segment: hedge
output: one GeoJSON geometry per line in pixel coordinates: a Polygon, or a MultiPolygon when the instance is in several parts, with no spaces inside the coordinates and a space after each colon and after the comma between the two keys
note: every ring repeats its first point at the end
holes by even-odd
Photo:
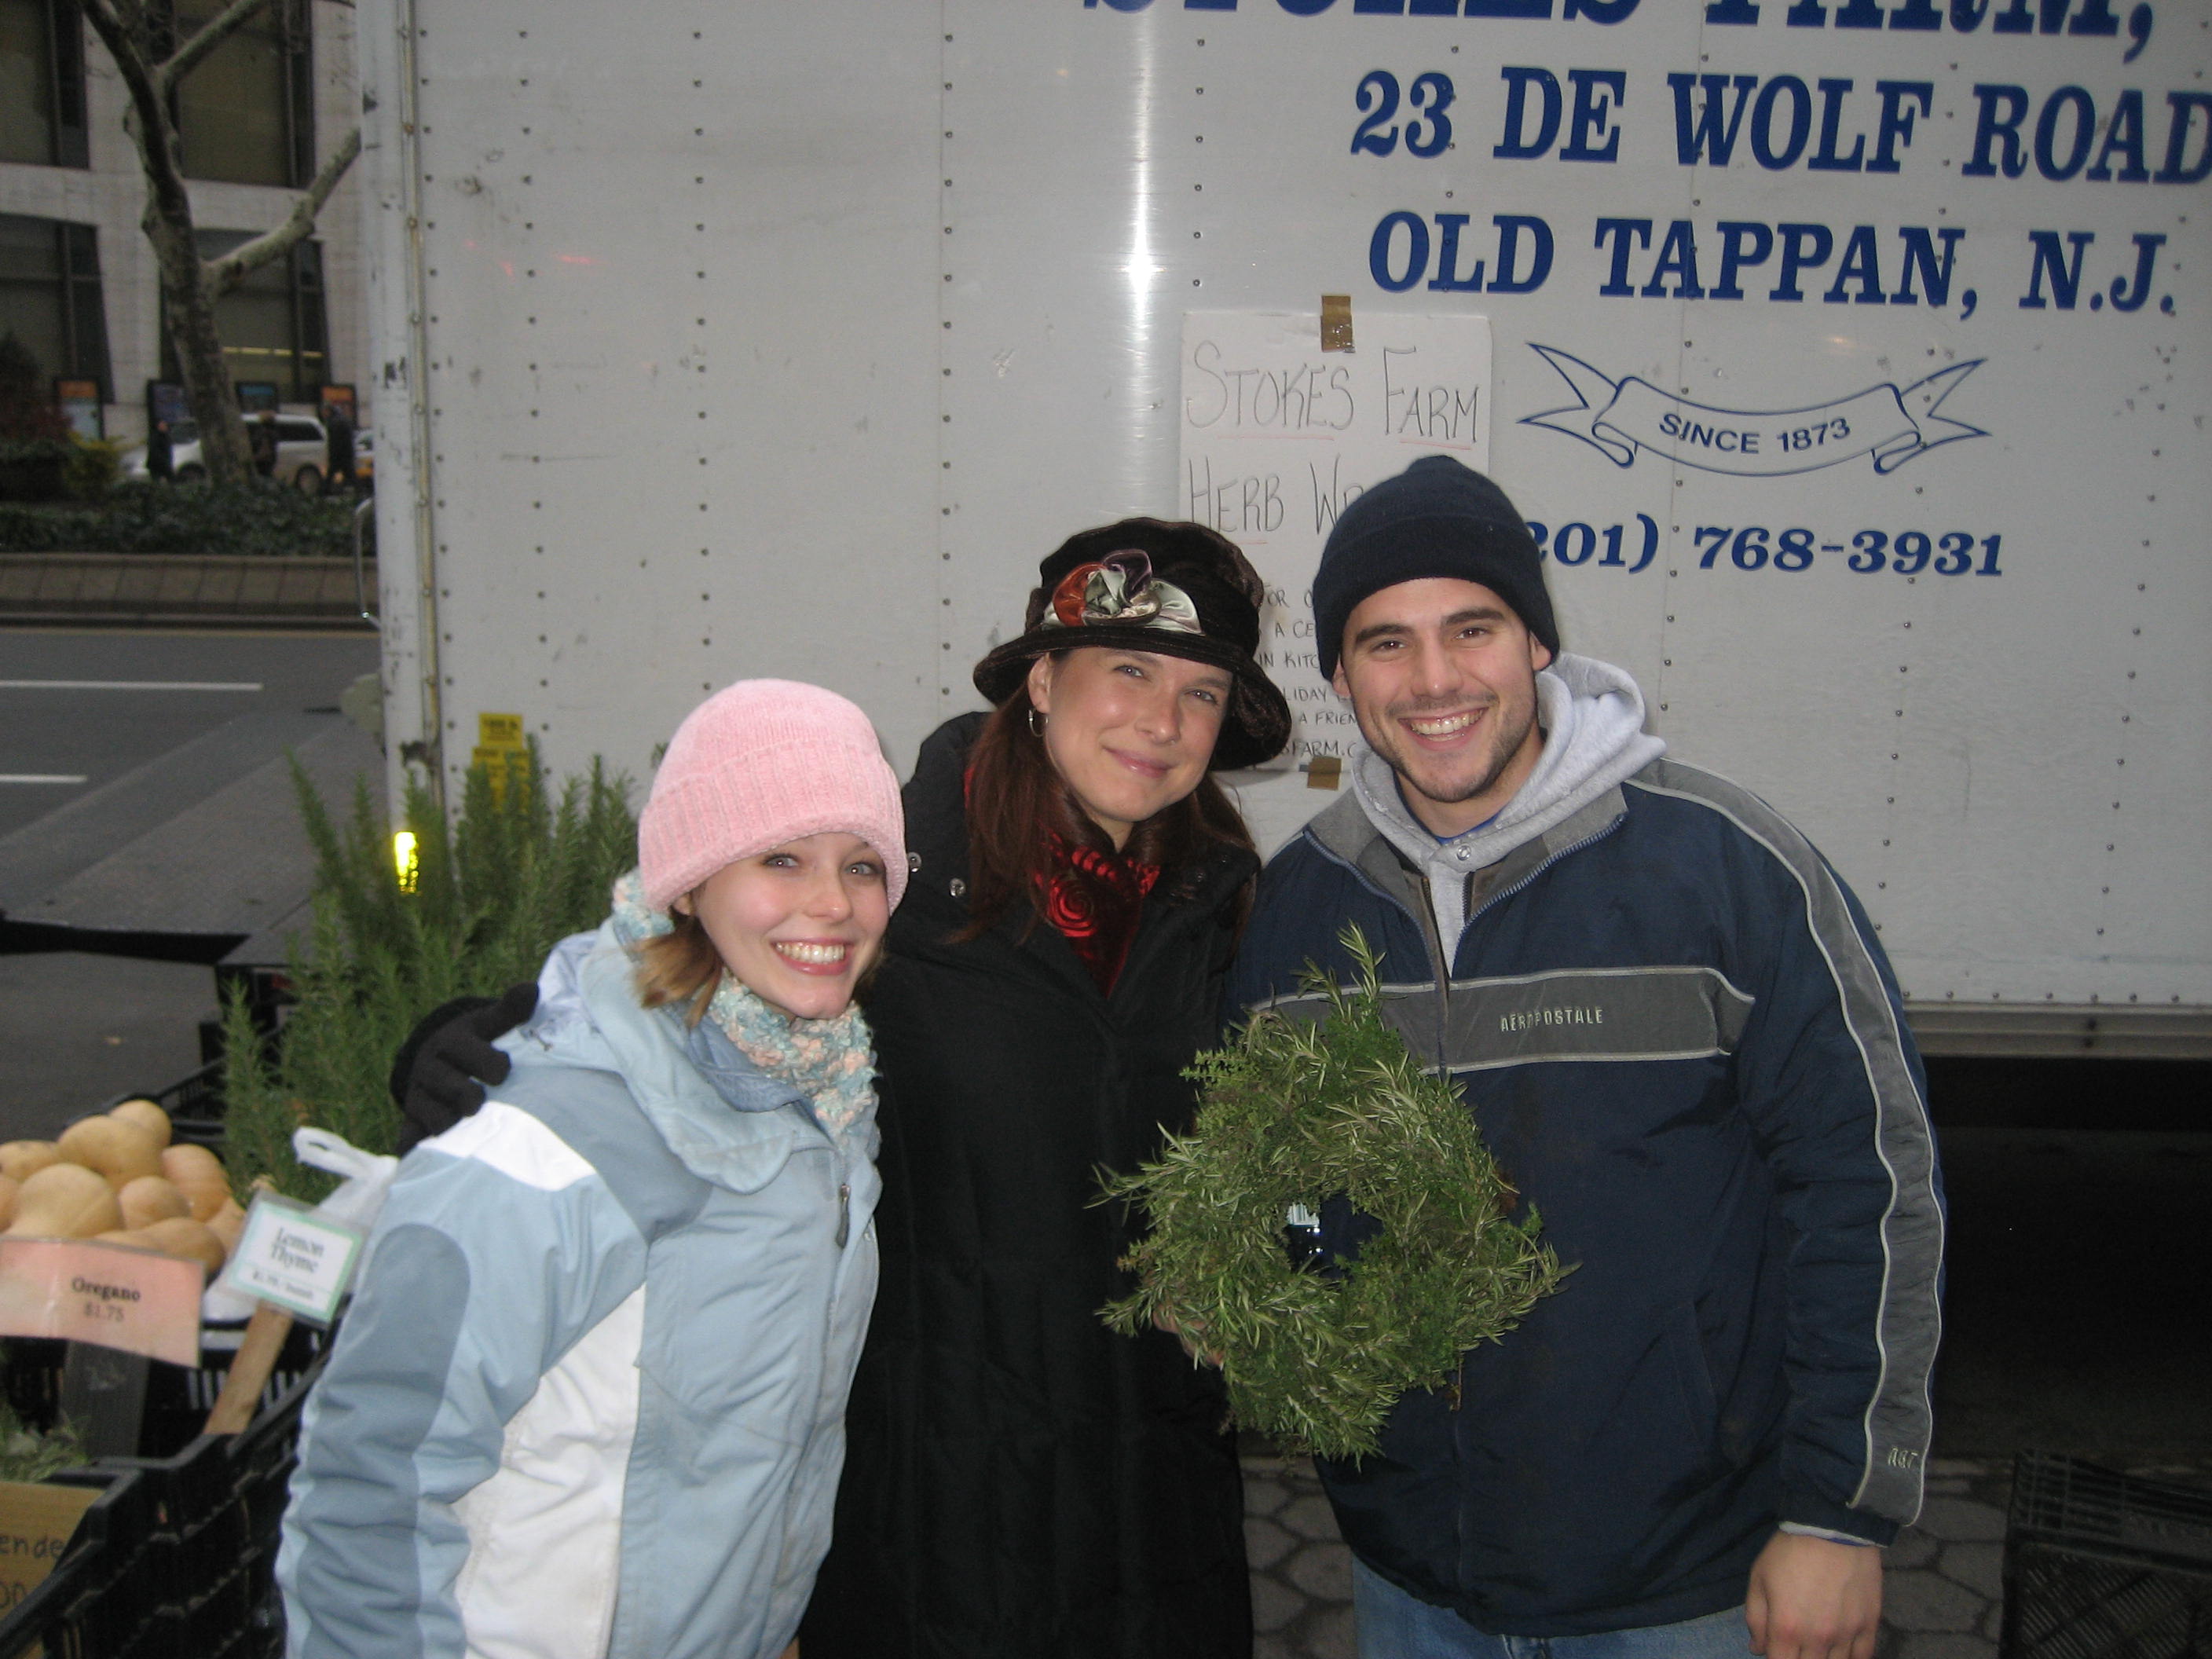
{"type": "MultiPolygon", "coordinates": [[[[0,501],[0,552],[86,552],[351,557],[354,501],[348,498],[322,500],[258,478],[241,485],[125,483],[98,503],[31,504],[0,501]]],[[[374,521],[364,528],[367,550],[374,555],[374,521]]]]}

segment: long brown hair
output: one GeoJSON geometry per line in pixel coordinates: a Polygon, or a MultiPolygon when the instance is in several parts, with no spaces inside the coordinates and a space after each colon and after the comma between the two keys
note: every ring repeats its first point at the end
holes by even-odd
{"type": "MultiPolygon", "coordinates": [[[[1049,831],[1068,843],[1112,854],[1111,838],[1085,814],[1050,762],[1041,735],[1030,730],[1030,702],[1023,689],[999,706],[985,722],[969,753],[967,784],[969,925],[956,937],[973,940],[1009,912],[1027,908],[1032,926],[1037,918],[1036,897],[1052,874],[1054,861],[1049,831]]],[[[1221,845],[1254,851],[1249,832],[1224,791],[1209,772],[1188,796],[1133,826],[1120,855],[1163,870],[1162,890],[1170,896],[1201,867],[1206,854],[1221,845]]],[[[1246,882],[1237,899],[1236,921],[1240,929],[1250,902],[1251,883],[1246,882]]]]}

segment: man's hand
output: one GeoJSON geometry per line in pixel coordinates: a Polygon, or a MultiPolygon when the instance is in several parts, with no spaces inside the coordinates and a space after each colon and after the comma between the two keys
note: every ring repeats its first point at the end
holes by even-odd
{"type": "Polygon", "coordinates": [[[1176,1336],[1191,1360],[1220,1369],[1224,1362],[1221,1353],[1203,1346],[1206,1333],[1204,1322],[1195,1318],[1183,1318],[1164,1304],[1154,1315],[1152,1322],[1155,1328],[1176,1336]]]}
{"type": "Polygon", "coordinates": [[[1881,1605],[1882,1553],[1879,1548],[1842,1544],[1824,1538],[1778,1532],[1754,1563],[1749,1578],[1745,1612],[1752,1651],[1771,1659],[1871,1659],[1876,1642],[1881,1605]]]}
{"type": "Polygon", "coordinates": [[[410,1034],[396,1060],[389,1085],[404,1114],[397,1149],[403,1153],[422,1140],[441,1133],[478,1110],[486,1097],[483,1085],[503,1082],[510,1071],[509,1057],[490,1045],[493,1040],[526,1021],[538,1006],[538,986],[532,981],[512,987],[495,1003],[478,999],[457,1000],[431,1012],[410,1034]]]}

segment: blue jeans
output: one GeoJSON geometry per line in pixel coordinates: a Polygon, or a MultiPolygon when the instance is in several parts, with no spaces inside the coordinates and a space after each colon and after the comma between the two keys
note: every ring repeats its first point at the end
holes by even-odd
{"type": "Polygon", "coordinates": [[[1738,1659],[1750,1651],[1742,1608],[1731,1609],[1679,1623],[1590,1635],[1560,1637],[1492,1636],[1478,1630],[1451,1610],[1421,1601],[1371,1571],[1355,1558],[1352,1570],[1358,1659],[1738,1659]]]}

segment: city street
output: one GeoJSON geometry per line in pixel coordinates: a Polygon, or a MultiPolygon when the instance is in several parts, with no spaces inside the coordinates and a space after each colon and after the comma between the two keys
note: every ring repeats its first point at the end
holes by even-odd
{"type": "Polygon", "coordinates": [[[165,1087],[198,1064],[198,1023],[216,1006],[210,962],[239,937],[281,921],[305,897],[307,866],[285,755],[300,754],[331,799],[363,771],[380,787],[375,746],[337,712],[341,694],[378,660],[373,635],[8,629],[0,638],[0,927],[27,923],[42,943],[67,942],[69,929],[105,934],[104,947],[162,945],[192,960],[152,960],[67,949],[0,955],[0,1138],[52,1134],[64,1121],[121,1091],[165,1087]]]}
{"type": "MultiPolygon", "coordinates": [[[[0,631],[0,838],[192,742],[249,716],[295,716],[309,711],[335,712],[339,696],[356,677],[376,669],[378,644],[371,635],[52,630],[0,631]]],[[[216,765],[166,780],[161,800],[174,812],[229,781],[216,765]]],[[[26,896],[9,891],[0,872],[0,908],[26,896]]],[[[254,762],[282,750],[281,741],[254,762]]]]}

